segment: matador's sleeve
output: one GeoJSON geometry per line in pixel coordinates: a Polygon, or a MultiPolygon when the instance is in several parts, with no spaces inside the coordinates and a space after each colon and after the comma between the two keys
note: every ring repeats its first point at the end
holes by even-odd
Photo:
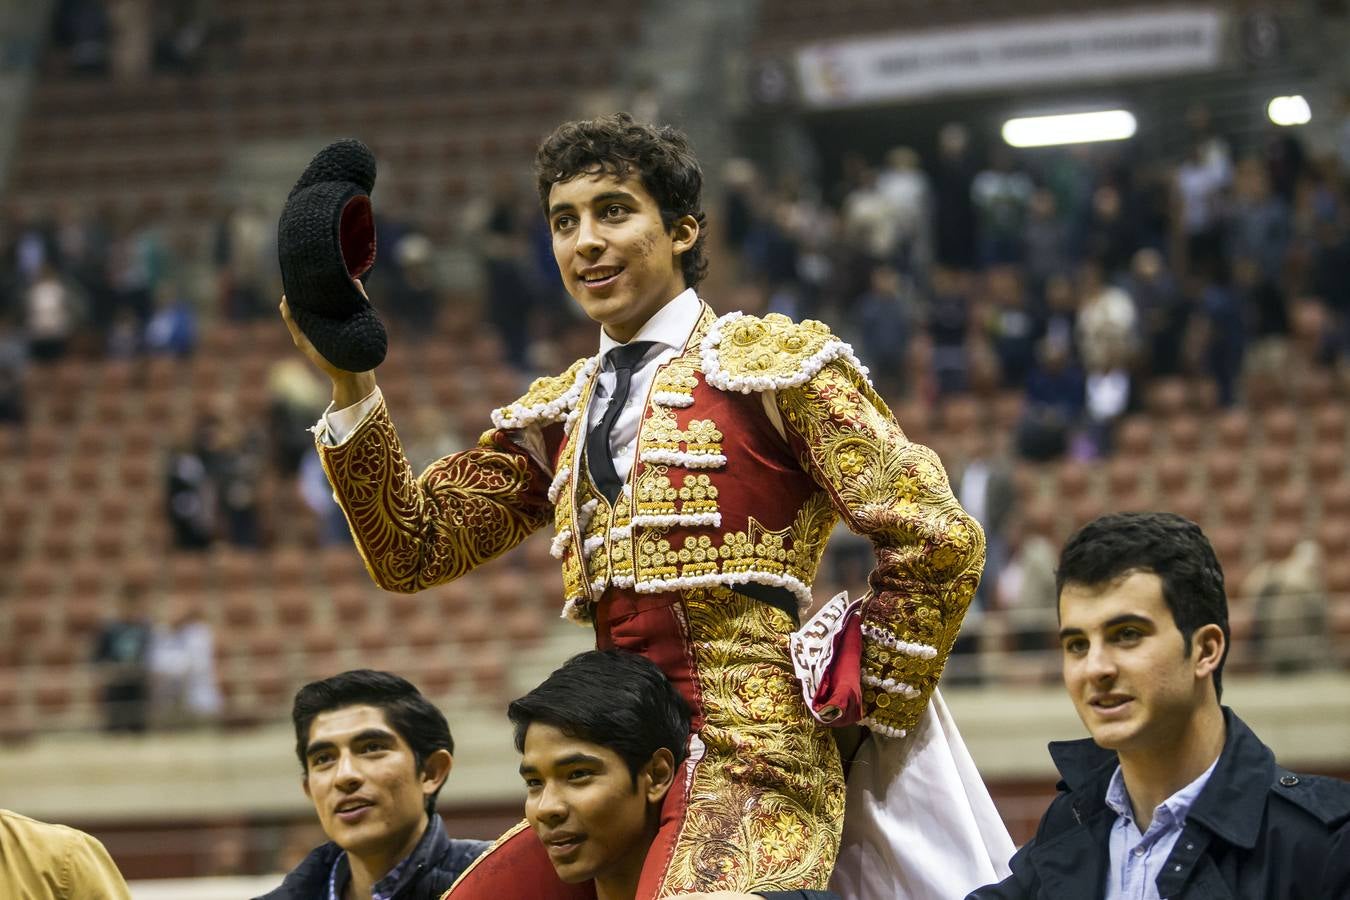
{"type": "Polygon", "coordinates": [[[371,578],[384,590],[411,593],[454,579],[517,545],[549,519],[551,506],[547,498],[549,478],[540,465],[502,429],[487,431],[474,448],[436,460],[417,478],[408,462],[382,399],[341,446],[317,445],[323,465],[371,578]]]}
{"type": "Polygon", "coordinates": [[[891,413],[856,367],[843,358],[833,360],[800,385],[778,391],[776,400],[792,443],[803,466],[832,498],[833,504],[851,530],[872,540],[877,562],[869,580],[871,592],[861,605],[863,722],[884,734],[899,736],[917,723],[943,670],[960,625],[976,589],[984,562],[985,540],[981,527],[957,502],[935,451],[907,439],[891,413]]]}

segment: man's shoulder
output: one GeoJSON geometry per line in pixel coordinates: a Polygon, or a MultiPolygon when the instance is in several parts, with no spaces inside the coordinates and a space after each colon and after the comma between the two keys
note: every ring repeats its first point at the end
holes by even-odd
{"type": "Polygon", "coordinates": [[[343,851],[334,843],[328,842],[318,846],[312,851],[290,872],[286,874],[281,885],[254,900],[308,900],[316,895],[315,891],[321,888],[326,892],[327,880],[335,859],[343,851]]]}
{"type": "Polygon", "coordinates": [[[1271,795],[1296,810],[1299,815],[1309,817],[1331,831],[1350,825],[1350,783],[1334,777],[1302,774],[1279,768],[1270,786],[1271,795]]]}
{"type": "Polygon", "coordinates": [[[804,384],[830,362],[844,359],[865,378],[868,371],[855,356],[851,347],[837,336],[823,322],[808,319],[797,323],[783,314],[772,313],[762,317],[733,312],[718,318],[709,329],[700,346],[701,368],[709,384],[722,390],[745,393],[786,389],[804,384]]]}
{"type": "Polygon", "coordinates": [[[562,421],[575,407],[587,380],[594,371],[597,363],[597,357],[585,357],[577,360],[561,374],[537,378],[530,385],[525,394],[512,403],[493,411],[491,420],[498,429],[517,429],[537,425],[547,425],[562,421]]]}

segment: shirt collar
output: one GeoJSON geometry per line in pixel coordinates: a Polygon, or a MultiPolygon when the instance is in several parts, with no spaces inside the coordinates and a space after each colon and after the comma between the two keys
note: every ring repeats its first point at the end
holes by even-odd
{"type": "MultiPolygon", "coordinates": [[[[403,885],[404,877],[417,870],[429,850],[440,840],[444,833],[444,827],[439,814],[431,814],[423,835],[412,851],[372,887],[372,900],[386,900],[393,897],[403,885]]],[[[329,900],[339,900],[350,876],[348,855],[344,852],[337,855],[329,874],[329,900]]]]}
{"type": "MultiPolygon", "coordinates": [[[[1205,786],[1218,763],[1218,756],[1209,767],[1195,779],[1158,805],[1153,812],[1152,821],[1163,827],[1179,827],[1189,813],[1190,808],[1205,786]]],[[[1105,800],[1106,805],[1119,815],[1133,822],[1134,816],[1121,768],[1118,764],[1108,784],[1105,800]]]]}
{"type": "MultiPolygon", "coordinates": [[[[702,303],[693,288],[687,288],[656,312],[641,328],[631,341],[651,341],[676,349],[682,349],[697,324],[702,311],[702,303]]],[[[623,344],[608,335],[602,327],[599,350],[602,358],[612,349],[623,344]]]]}

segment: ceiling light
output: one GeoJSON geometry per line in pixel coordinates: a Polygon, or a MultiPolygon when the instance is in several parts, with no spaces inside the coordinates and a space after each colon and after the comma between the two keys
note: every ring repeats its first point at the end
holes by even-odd
{"type": "Polygon", "coordinates": [[[1267,109],[1269,120],[1279,126],[1289,126],[1307,124],[1311,119],[1310,108],[1305,98],[1299,94],[1291,96],[1279,96],[1270,100],[1267,109]]]}
{"type": "Polygon", "coordinates": [[[1009,145],[1020,148],[1049,146],[1128,139],[1136,133],[1136,118],[1129,111],[1117,109],[1089,112],[1008,119],[1002,129],[1002,136],[1009,145]]]}

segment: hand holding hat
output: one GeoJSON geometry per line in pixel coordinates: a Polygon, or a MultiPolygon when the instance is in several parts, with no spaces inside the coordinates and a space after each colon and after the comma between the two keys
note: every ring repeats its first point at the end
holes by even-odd
{"type": "Polygon", "coordinates": [[[376,258],[376,240],[370,195],[375,181],[375,159],[369,148],[359,141],[348,138],[328,145],[311,161],[288,196],[278,226],[278,253],[287,305],[292,319],[317,351],[336,368],[353,373],[374,369],[385,358],[388,334],[357,280],[368,274],[376,258]]]}

